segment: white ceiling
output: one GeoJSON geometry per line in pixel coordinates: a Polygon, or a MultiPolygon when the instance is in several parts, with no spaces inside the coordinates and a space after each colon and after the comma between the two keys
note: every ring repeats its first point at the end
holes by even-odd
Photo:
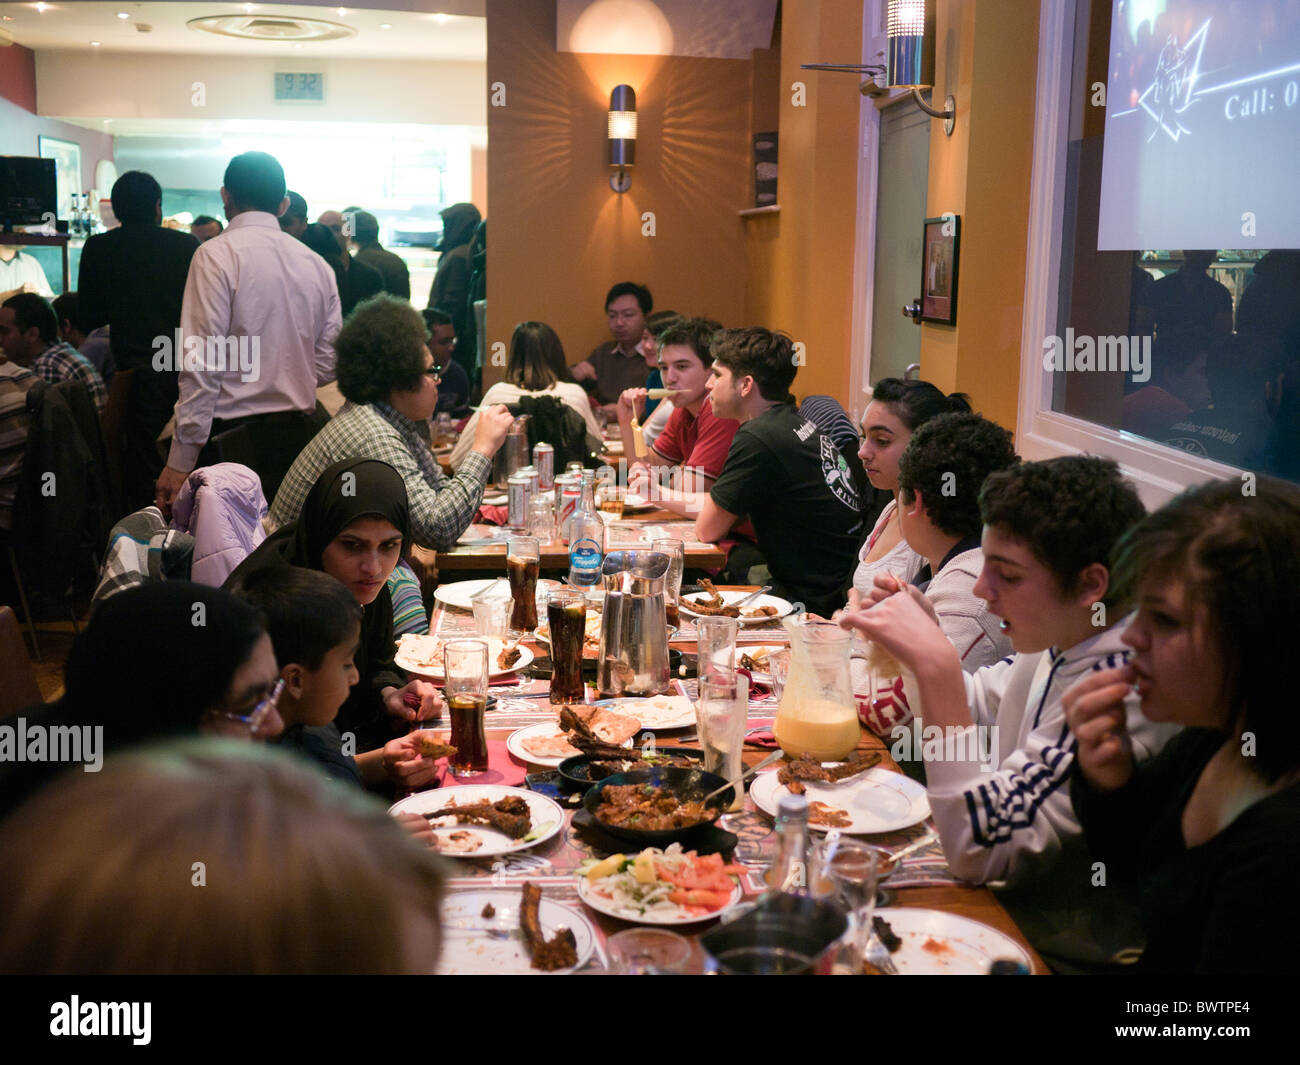
{"type": "Polygon", "coordinates": [[[374,9],[373,4],[343,5],[344,15],[338,15],[338,7],[187,0],[135,3],[63,0],[44,4],[44,12],[38,12],[36,3],[0,3],[0,25],[17,43],[37,51],[46,49],[238,56],[326,57],[336,59],[429,59],[485,62],[486,54],[485,0],[419,0],[420,11],[391,9],[410,6],[402,0],[387,0],[386,9],[374,9]],[[252,14],[308,16],[353,26],[357,35],[339,40],[294,45],[283,42],[235,40],[189,29],[186,21],[207,15],[242,14],[250,8],[252,14]],[[137,24],[150,25],[151,32],[138,32],[137,24]]]}

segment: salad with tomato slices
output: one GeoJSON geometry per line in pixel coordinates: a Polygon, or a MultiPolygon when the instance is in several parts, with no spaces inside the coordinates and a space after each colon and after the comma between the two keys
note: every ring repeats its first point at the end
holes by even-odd
{"type": "Polygon", "coordinates": [[[680,843],[673,843],[667,849],[649,848],[632,857],[617,853],[601,861],[589,860],[579,869],[581,897],[595,908],[610,915],[631,920],[665,923],[703,919],[717,914],[737,901],[741,894],[739,876],[744,870],[742,866],[725,864],[720,854],[700,855],[693,851],[683,852],[680,843]]]}

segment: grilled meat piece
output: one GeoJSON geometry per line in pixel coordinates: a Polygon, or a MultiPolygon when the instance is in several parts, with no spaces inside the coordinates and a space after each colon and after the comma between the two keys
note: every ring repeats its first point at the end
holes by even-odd
{"type": "Polygon", "coordinates": [[[455,817],[459,824],[481,824],[496,829],[512,839],[521,839],[531,831],[531,816],[527,802],[520,796],[508,796],[494,803],[483,802],[461,806],[454,803],[438,811],[425,815],[431,819],[445,817],[455,817]]]}
{"type": "Polygon", "coordinates": [[[502,651],[497,657],[496,661],[499,669],[506,670],[510,668],[523,656],[517,644],[508,648],[503,647],[502,651]]]}
{"type": "Polygon", "coordinates": [[[577,964],[576,941],[573,932],[567,928],[559,930],[551,940],[547,941],[541,927],[539,913],[541,890],[535,883],[527,882],[523,886],[520,922],[525,944],[530,954],[532,967],[545,971],[571,967],[577,964]]]}
{"type": "Polygon", "coordinates": [[[881,756],[879,752],[853,752],[841,766],[827,767],[812,759],[795,759],[782,766],[778,773],[778,782],[795,794],[804,794],[804,782],[815,782],[836,783],[866,770],[878,764],[881,756]]]}

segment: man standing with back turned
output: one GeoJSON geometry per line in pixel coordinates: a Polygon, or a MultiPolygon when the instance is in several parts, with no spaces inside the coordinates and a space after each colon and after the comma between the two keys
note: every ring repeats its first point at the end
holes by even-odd
{"type": "Polygon", "coordinates": [[[288,207],[283,167],[268,153],[251,152],[235,157],[227,167],[221,192],[229,225],[220,239],[204,243],[194,255],[184,296],[181,323],[182,351],[174,352],[181,367],[174,437],[166,467],[157,482],[157,504],[167,509],[192,469],[216,459],[210,440],[231,429],[246,428],[256,456],[247,460],[261,477],[264,495],[271,500],[289,467],[320,425],[313,416],[316,388],[335,379],[334,339],[341,325],[340,302],[334,276],[324,259],[281,229],[277,217],[288,207]]]}

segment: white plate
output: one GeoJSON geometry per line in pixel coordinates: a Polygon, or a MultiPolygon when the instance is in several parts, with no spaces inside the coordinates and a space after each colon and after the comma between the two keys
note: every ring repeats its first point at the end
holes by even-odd
{"type": "MultiPolygon", "coordinates": [[[[774,616],[751,618],[742,617],[738,619],[741,625],[756,625],[782,617],[793,612],[793,605],[788,601],[772,595],[762,595],[746,606],[743,610],[749,610],[767,606],[775,607],[778,613],[774,616]]],[[[699,614],[691,608],[691,599],[706,597],[704,592],[682,594],[679,603],[681,613],[694,618],[709,616],[699,614]]],[[[741,591],[729,591],[723,590],[719,592],[725,605],[739,602],[752,593],[741,591]]]]}
{"type": "Polygon", "coordinates": [[[623,713],[641,720],[642,728],[652,731],[697,726],[695,706],[690,699],[683,696],[671,696],[662,695],[648,698],[622,698],[602,700],[595,703],[616,713],[623,713]]]}
{"type": "MultiPolygon", "coordinates": [[[[925,787],[902,774],[880,767],[838,783],[807,782],[805,795],[809,802],[819,801],[848,812],[852,821],[842,832],[849,834],[870,834],[896,831],[924,821],[931,813],[925,787]]],[[[777,780],[778,770],[760,773],[751,785],[750,794],[758,808],[774,818],[780,798],[790,792],[777,780]]],[[[829,826],[809,824],[814,831],[827,832],[829,826]]]]}
{"type": "MultiPolygon", "coordinates": [[[[739,645],[736,649],[736,666],[742,669],[740,660],[742,654],[752,655],[766,650],[769,654],[789,649],[789,645],[778,645],[760,644],[758,645],[739,645]]],[[[770,672],[766,670],[752,670],[751,675],[754,680],[761,683],[770,683],[771,679],[770,672]]]]}
{"type": "Polygon", "coordinates": [[[488,826],[456,824],[449,819],[445,825],[435,825],[435,834],[440,837],[454,831],[464,830],[483,840],[483,847],[471,852],[441,852],[447,857],[481,858],[494,857],[528,849],[552,837],[560,831],[564,823],[563,811],[553,800],[530,790],[500,785],[471,785],[437,788],[417,793],[398,802],[389,808],[390,814],[409,813],[425,814],[439,810],[454,802],[461,806],[482,802],[496,802],[508,796],[520,796],[528,803],[532,824],[531,839],[512,839],[488,826]]]}
{"type": "MultiPolygon", "coordinates": [[[[445,638],[406,633],[399,639],[394,661],[399,668],[413,674],[437,680],[444,679],[445,665],[440,647],[450,639],[483,639],[473,635],[445,638]]],[[[518,672],[530,665],[534,658],[533,652],[523,644],[519,644],[520,657],[509,669],[497,668],[496,662],[505,645],[504,641],[493,638],[487,640],[488,650],[489,678],[498,678],[518,672]]]]}
{"type": "Polygon", "coordinates": [[[1032,971],[1032,960],[1015,941],[990,926],[957,915],[930,909],[892,907],[875,910],[875,915],[885,920],[903,944],[890,956],[901,975],[985,975],[994,961],[1003,959],[1017,961],[1032,971]]]}
{"type": "MultiPolygon", "coordinates": [[[[437,972],[442,975],[547,975],[531,966],[527,950],[521,938],[494,938],[486,934],[488,929],[513,932],[520,927],[519,913],[522,902],[522,890],[496,890],[453,891],[444,898],[441,914],[442,949],[437,972]],[[490,903],[496,911],[492,918],[484,918],[481,912],[490,903]]],[[[596,932],[584,914],[542,897],[539,906],[539,920],[545,936],[550,939],[560,926],[567,927],[574,933],[578,963],[573,969],[555,970],[556,975],[570,973],[586,964],[595,950],[596,932]]]]}
{"type": "MultiPolygon", "coordinates": [[[[523,763],[553,768],[557,767],[567,758],[582,753],[575,749],[573,754],[556,757],[541,757],[530,753],[522,746],[522,741],[530,738],[565,734],[565,730],[555,722],[543,722],[515,730],[507,737],[507,750],[523,763]]],[[[623,746],[630,748],[633,744],[633,740],[629,739],[623,746]]]]}
{"type": "Polygon", "coordinates": [[[626,496],[624,508],[624,513],[632,513],[652,510],[657,508],[657,504],[636,493],[630,493],[626,496]]]}
{"type": "Polygon", "coordinates": [[[743,888],[732,878],[733,888],[730,900],[719,910],[704,915],[692,915],[688,913],[631,915],[619,908],[612,899],[596,892],[585,875],[578,875],[578,894],[583,902],[598,912],[632,924],[652,926],[672,926],[694,924],[712,920],[732,910],[743,899],[743,888]]]}
{"type": "Polygon", "coordinates": [[[468,580],[439,585],[435,590],[434,599],[444,605],[468,611],[472,610],[471,597],[497,583],[497,593],[492,597],[509,598],[510,594],[508,580],[504,577],[500,578],[468,580]]]}
{"type": "Polygon", "coordinates": [[[485,494],[481,501],[481,505],[494,506],[504,506],[508,504],[508,493],[500,493],[489,495],[485,494]]]}

